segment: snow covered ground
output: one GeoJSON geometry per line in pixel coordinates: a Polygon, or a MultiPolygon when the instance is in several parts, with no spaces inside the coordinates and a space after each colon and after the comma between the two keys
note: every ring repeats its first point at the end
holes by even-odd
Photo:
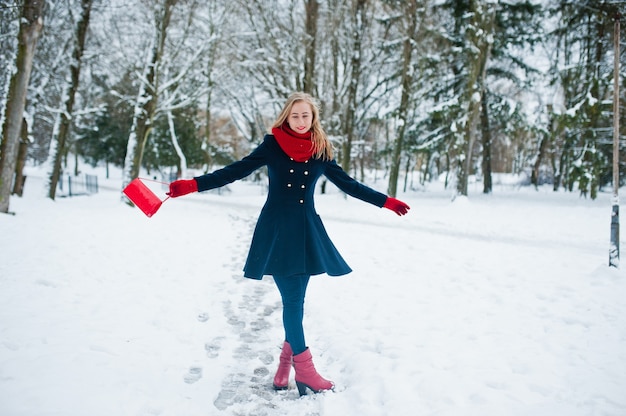
{"type": "MultiPolygon", "coordinates": [[[[484,197],[476,187],[468,197],[450,201],[450,193],[431,183],[426,191],[399,195],[413,207],[405,218],[344,196],[333,189],[315,200],[328,232],[355,272],[337,279],[319,275],[310,281],[305,318],[306,337],[319,372],[336,383],[336,392],[300,398],[294,385],[286,392],[273,392],[271,384],[282,339],[280,299],[270,277],[257,282],[243,278],[241,272],[256,217],[264,199],[264,187],[247,182],[235,183],[221,193],[205,193],[167,201],[152,219],[119,202],[119,178],[101,182],[100,194],[53,200],[44,198],[42,170],[30,169],[24,197],[10,199],[15,216],[0,215],[0,416],[20,416],[373,415],[526,415],[539,416],[626,415],[626,277],[623,269],[609,268],[610,194],[602,194],[595,202],[573,193],[497,187],[492,195],[484,197]]],[[[384,190],[384,179],[370,185],[384,190]]]]}

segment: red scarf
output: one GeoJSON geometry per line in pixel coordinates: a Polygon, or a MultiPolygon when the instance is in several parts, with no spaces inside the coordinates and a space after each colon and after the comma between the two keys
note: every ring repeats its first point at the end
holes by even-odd
{"type": "Polygon", "coordinates": [[[279,128],[273,128],[272,133],[275,137],[278,144],[285,153],[294,160],[298,162],[304,162],[310,159],[313,153],[313,143],[311,140],[312,133],[309,131],[303,134],[297,133],[290,128],[287,123],[285,123],[279,128]]]}

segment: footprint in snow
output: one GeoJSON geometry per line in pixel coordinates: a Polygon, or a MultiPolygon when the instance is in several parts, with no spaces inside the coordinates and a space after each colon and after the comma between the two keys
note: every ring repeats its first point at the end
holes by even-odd
{"type": "Polygon", "coordinates": [[[198,381],[202,378],[202,373],[203,371],[201,367],[190,367],[188,372],[184,377],[184,382],[188,384],[192,384],[198,381]]]}
{"type": "Polygon", "coordinates": [[[216,338],[209,342],[205,343],[205,349],[206,353],[209,358],[215,358],[219,356],[219,352],[221,347],[221,338],[216,338]]]}

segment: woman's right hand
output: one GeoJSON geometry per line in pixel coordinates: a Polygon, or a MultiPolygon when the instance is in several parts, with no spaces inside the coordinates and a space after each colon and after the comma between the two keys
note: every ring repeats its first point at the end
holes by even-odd
{"type": "Polygon", "coordinates": [[[197,183],[195,179],[181,179],[170,183],[169,188],[169,193],[165,193],[172,198],[178,197],[194,192],[198,192],[198,187],[197,183]]]}

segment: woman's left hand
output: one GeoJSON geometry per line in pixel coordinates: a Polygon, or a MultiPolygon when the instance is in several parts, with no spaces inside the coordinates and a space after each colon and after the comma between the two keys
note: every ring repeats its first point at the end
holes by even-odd
{"type": "Polygon", "coordinates": [[[388,209],[394,212],[398,215],[401,216],[407,214],[407,213],[410,208],[407,204],[397,199],[391,197],[387,197],[387,199],[383,207],[388,209]]]}

